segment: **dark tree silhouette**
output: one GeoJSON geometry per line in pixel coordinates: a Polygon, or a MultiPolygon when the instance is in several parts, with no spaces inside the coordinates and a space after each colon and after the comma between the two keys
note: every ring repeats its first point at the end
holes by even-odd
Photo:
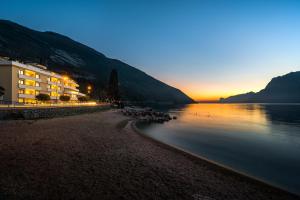
{"type": "Polygon", "coordinates": [[[86,102],[90,99],[86,96],[80,96],[82,97],[78,97],[78,101],[82,102],[86,102]]]}
{"type": "Polygon", "coordinates": [[[47,94],[46,94],[40,93],[42,94],[38,94],[36,97],[37,100],[40,101],[49,101],[50,100],[50,96],[47,94]]]}
{"type": "Polygon", "coordinates": [[[119,90],[118,75],[117,70],[113,69],[111,72],[109,82],[107,94],[109,99],[112,101],[116,101],[120,100],[119,90]]]}
{"type": "Polygon", "coordinates": [[[4,95],[5,94],[5,90],[1,85],[0,87],[0,97],[4,95]]]}
{"type": "Polygon", "coordinates": [[[70,101],[70,96],[63,95],[58,98],[62,101],[66,101],[64,102],[70,101]]]}

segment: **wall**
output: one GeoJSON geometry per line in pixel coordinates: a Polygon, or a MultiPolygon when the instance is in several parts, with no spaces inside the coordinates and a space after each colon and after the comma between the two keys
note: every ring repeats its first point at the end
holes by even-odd
{"type": "Polygon", "coordinates": [[[28,120],[39,119],[51,118],[68,116],[73,115],[75,115],[87,113],[97,112],[109,109],[111,107],[108,105],[100,105],[98,106],[92,106],[70,107],[61,107],[57,108],[57,107],[53,108],[49,107],[45,108],[14,108],[8,109],[6,108],[0,109],[0,120],[11,120],[24,119],[28,120]]]}
{"type": "Polygon", "coordinates": [[[12,83],[12,70],[11,66],[2,66],[4,65],[0,66],[0,86],[4,87],[5,91],[4,97],[3,100],[11,102],[12,100],[12,89],[11,91],[12,83]]]}

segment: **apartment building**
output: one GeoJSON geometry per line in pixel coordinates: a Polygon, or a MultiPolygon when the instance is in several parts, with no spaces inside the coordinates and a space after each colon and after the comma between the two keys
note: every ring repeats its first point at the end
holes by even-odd
{"type": "Polygon", "coordinates": [[[85,96],[85,94],[80,93],[78,89],[79,85],[75,81],[68,77],[49,71],[45,66],[38,64],[33,63],[29,64],[25,64],[17,61],[11,61],[7,59],[0,58],[0,85],[5,89],[5,93],[3,97],[3,101],[11,103],[36,103],[36,95],[41,93],[48,94],[52,102],[60,102],[59,98],[61,95],[65,95],[70,96],[70,101],[77,101],[79,96],[85,96]]]}

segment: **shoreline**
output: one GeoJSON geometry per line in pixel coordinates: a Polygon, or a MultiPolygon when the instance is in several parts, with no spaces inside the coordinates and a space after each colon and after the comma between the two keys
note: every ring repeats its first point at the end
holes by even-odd
{"type": "Polygon", "coordinates": [[[35,120],[0,121],[0,199],[107,199],[149,199],[226,200],[262,200],[266,199],[283,200],[295,200],[300,198],[292,194],[248,178],[205,161],[177,151],[160,143],[151,141],[135,131],[132,126],[132,118],[123,116],[115,110],[111,110],[58,118],[35,120]]]}
{"type": "Polygon", "coordinates": [[[134,131],[138,134],[145,138],[165,147],[172,150],[185,155],[191,158],[196,160],[198,159],[202,161],[206,162],[214,167],[219,168],[224,171],[231,174],[241,176],[244,178],[248,179],[258,184],[262,184],[262,185],[280,190],[289,194],[296,195],[294,196],[300,197],[300,195],[289,191],[287,189],[279,187],[261,179],[242,172],[234,169],[225,165],[219,163],[212,160],[210,160],[200,155],[196,154],[174,145],[168,144],[152,137],[145,134],[137,127],[136,123],[139,123],[136,120],[131,122],[131,125],[134,131]]]}

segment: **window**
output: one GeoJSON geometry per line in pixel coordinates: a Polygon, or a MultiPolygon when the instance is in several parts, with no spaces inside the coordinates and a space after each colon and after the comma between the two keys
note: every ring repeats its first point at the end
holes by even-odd
{"type": "Polygon", "coordinates": [[[19,84],[23,85],[24,84],[24,80],[19,80],[19,84]]]}
{"type": "Polygon", "coordinates": [[[41,93],[38,91],[36,91],[35,94],[38,95],[41,93]]]}
{"type": "Polygon", "coordinates": [[[50,77],[49,77],[47,79],[50,83],[50,77]]]}
{"type": "Polygon", "coordinates": [[[20,98],[18,100],[19,103],[24,103],[24,99],[20,98]]]}
{"type": "Polygon", "coordinates": [[[58,87],[59,92],[61,89],[61,87],[58,87]]]}
{"type": "Polygon", "coordinates": [[[36,74],[36,78],[39,79],[40,77],[40,75],[38,74],[36,74]]]}
{"type": "Polygon", "coordinates": [[[47,88],[50,89],[52,87],[49,85],[47,85],[47,88]]]}
{"type": "Polygon", "coordinates": [[[24,94],[24,90],[18,90],[18,94],[24,94]]]}
{"type": "Polygon", "coordinates": [[[58,82],[59,85],[61,83],[59,79],[58,82]]]}
{"type": "Polygon", "coordinates": [[[24,74],[24,70],[19,70],[18,73],[22,75],[24,74]]]}
{"type": "Polygon", "coordinates": [[[37,81],[35,84],[36,87],[39,87],[40,85],[37,81]]]}

